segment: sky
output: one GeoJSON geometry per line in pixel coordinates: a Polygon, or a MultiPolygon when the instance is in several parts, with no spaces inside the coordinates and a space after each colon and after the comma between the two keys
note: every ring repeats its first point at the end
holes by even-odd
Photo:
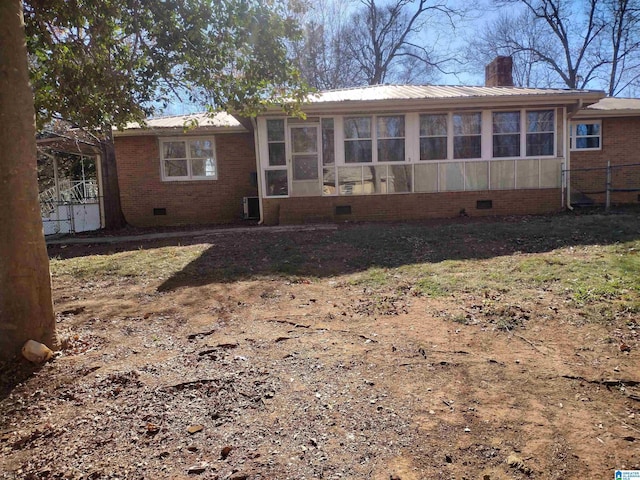
{"type": "MultiPolygon", "coordinates": [[[[474,10],[468,14],[465,20],[456,22],[456,30],[452,33],[445,29],[438,30],[433,28],[433,21],[430,28],[421,35],[420,40],[425,45],[436,45],[435,50],[440,53],[448,52],[457,58],[462,58],[466,52],[464,50],[468,40],[477,32],[482,30],[484,25],[499,17],[499,11],[495,4],[494,0],[476,0],[473,4],[474,10]]],[[[467,65],[457,65],[451,64],[447,70],[457,70],[457,73],[441,73],[429,83],[441,85],[484,85],[484,69],[478,65],[473,66],[467,65]]],[[[183,114],[202,110],[200,106],[176,101],[170,105],[163,114],[183,114]]],[[[461,6],[468,6],[472,3],[468,0],[450,0],[450,4],[461,6]]],[[[586,0],[569,0],[577,8],[585,5],[586,0]]],[[[511,13],[516,9],[525,7],[514,5],[508,5],[507,7],[511,13]]],[[[598,89],[604,87],[593,82],[588,88],[598,89]]],[[[347,2],[356,0],[324,0],[331,2],[347,2]]],[[[626,96],[632,96],[632,92],[626,96]]]]}

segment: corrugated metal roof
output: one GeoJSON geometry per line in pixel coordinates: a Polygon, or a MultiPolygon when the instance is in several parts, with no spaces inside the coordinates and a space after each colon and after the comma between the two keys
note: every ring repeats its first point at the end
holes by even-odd
{"type": "MultiPolygon", "coordinates": [[[[215,114],[199,113],[183,115],[166,116],[148,119],[145,128],[152,129],[164,129],[192,127],[205,128],[221,128],[219,129],[232,128],[242,129],[244,128],[236,118],[225,112],[220,112],[215,114]]],[[[138,129],[142,128],[138,122],[132,122],[125,125],[125,130],[138,129]]]]}
{"type": "Polygon", "coordinates": [[[354,101],[399,100],[422,99],[437,99],[486,97],[525,96],[540,95],[569,94],[574,95],[578,93],[595,93],[590,90],[550,89],[511,87],[458,86],[414,85],[376,85],[364,87],[324,91],[310,96],[309,101],[314,103],[354,101]]]}
{"type": "Polygon", "coordinates": [[[586,110],[608,111],[629,110],[640,110],[640,99],[636,98],[622,98],[608,97],[602,99],[598,102],[587,107],[586,110]]]}

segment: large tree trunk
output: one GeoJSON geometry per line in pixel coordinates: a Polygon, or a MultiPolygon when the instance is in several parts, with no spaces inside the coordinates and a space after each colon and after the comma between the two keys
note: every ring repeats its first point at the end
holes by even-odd
{"type": "Polygon", "coordinates": [[[114,143],[110,127],[105,127],[106,134],[101,141],[100,147],[101,149],[102,181],[105,216],[105,229],[118,229],[124,227],[126,223],[121,207],[114,143]]]}
{"type": "Polygon", "coordinates": [[[46,344],[52,348],[56,346],[55,321],[52,302],[50,273],[38,197],[35,137],[36,133],[33,95],[29,83],[22,5],[21,0],[1,0],[0,5],[0,99],[0,204],[0,358],[9,358],[18,353],[26,340],[32,339],[46,344]]]}

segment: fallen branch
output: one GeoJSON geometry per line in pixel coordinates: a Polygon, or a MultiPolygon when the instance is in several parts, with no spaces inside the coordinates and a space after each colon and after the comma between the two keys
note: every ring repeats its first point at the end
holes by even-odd
{"type": "Polygon", "coordinates": [[[192,340],[198,338],[200,338],[211,335],[211,334],[215,333],[216,329],[208,331],[196,333],[188,335],[187,339],[192,340]]]}
{"type": "Polygon", "coordinates": [[[560,377],[572,380],[577,380],[582,381],[586,383],[602,385],[607,387],[611,387],[620,385],[625,386],[635,386],[640,385],[640,381],[627,379],[620,379],[598,380],[590,380],[580,376],[567,375],[563,375],[560,377]]]}
{"type": "Polygon", "coordinates": [[[183,382],[177,384],[164,386],[157,389],[160,390],[181,390],[188,387],[201,385],[213,383],[217,383],[221,380],[217,379],[200,379],[198,380],[183,382]]]}
{"type": "Polygon", "coordinates": [[[536,350],[544,355],[546,355],[546,353],[541,350],[540,349],[540,348],[531,341],[524,337],[518,334],[514,333],[512,333],[512,335],[524,341],[530,345],[536,350]]]}
{"type": "Polygon", "coordinates": [[[286,320],[276,319],[268,319],[265,321],[270,322],[285,324],[291,325],[297,328],[310,328],[310,325],[300,324],[299,323],[286,320]]]}

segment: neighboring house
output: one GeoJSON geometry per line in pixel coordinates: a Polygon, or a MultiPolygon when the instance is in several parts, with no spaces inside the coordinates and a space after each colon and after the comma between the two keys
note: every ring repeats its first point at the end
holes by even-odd
{"type": "MultiPolygon", "coordinates": [[[[602,162],[609,144],[619,145],[620,125],[640,130],[638,118],[614,119],[594,105],[605,96],[602,91],[518,88],[512,86],[510,58],[498,57],[487,69],[487,87],[412,86],[383,85],[322,92],[311,97],[304,109],[306,119],[290,118],[274,108],[251,120],[237,119],[229,115],[168,117],[149,121],[146,129],[134,124],[114,135],[123,211],[128,222],[139,226],[234,222],[244,217],[243,198],[259,197],[260,219],[266,224],[330,221],[404,220],[471,215],[539,214],[561,210],[567,203],[569,189],[563,187],[562,169],[575,168],[576,162],[602,162]],[[594,124],[602,125],[600,140],[594,140],[594,124]],[[584,152],[584,145],[595,148],[596,143],[604,150],[584,152]],[[198,127],[185,130],[185,124],[196,120],[198,127]]],[[[640,135],[629,133],[635,143],[640,135]]]]}

